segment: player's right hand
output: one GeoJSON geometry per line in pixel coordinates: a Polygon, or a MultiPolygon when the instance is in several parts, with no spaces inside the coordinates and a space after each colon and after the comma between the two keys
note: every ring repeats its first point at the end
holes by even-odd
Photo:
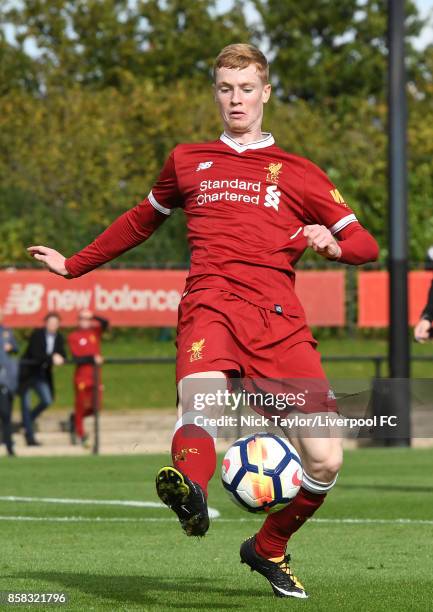
{"type": "Polygon", "coordinates": [[[311,225],[305,225],[303,233],[307,240],[307,244],[316,252],[327,259],[336,260],[341,256],[341,248],[338,244],[337,240],[334,238],[329,229],[322,225],[315,224],[311,225]]]}
{"type": "Polygon", "coordinates": [[[70,278],[69,273],[65,266],[65,262],[66,258],[57,251],[51,248],[43,246],[30,246],[27,250],[32,257],[45,264],[45,265],[51,272],[65,277],[70,278]]]}
{"type": "Polygon", "coordinates": [[[416,326],[414,330],[414,337],[417,342],[423,343],[429,339],[429,333],[432,325],[429,320],[425,319],[421,319],[416,326]]]}

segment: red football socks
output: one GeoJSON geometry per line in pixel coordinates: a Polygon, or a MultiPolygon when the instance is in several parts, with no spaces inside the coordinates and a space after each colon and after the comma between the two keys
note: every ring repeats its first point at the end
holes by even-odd
{"type": "Polygon", "coordinates": [[[284,555],[287,543],[292,534],[298,530],[304,523],[309,518],[314,514],[324,501],[326,494],[318,494],[310,492],[301,487],[294,500],[288,506],[273,514],[269,514],[260,530],[256,536],[255,547],[258,554],[268,559],[278,558],[284,555]]]}
{"type": "Polygon", "coordinates": [[[180,427],[173,436],[171,449],[173,465],[194,482],[199,484],[207,497],[207,486],[215,471],[216,465],[216,456],[214,440],[210,434],[204,429],[193,424],[185,424],[180,427]]]}

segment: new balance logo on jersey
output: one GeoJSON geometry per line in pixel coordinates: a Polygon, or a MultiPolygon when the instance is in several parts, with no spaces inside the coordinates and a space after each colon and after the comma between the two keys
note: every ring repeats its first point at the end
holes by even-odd
{"type": "Polygon", "coordinates": [[[264,207],[271,207],[278,211],[281,194],[276,185],[271,185],[266,188],[264,207]]]}
{"type": "Polygon", "coordinates": [[[196,170],[196,172],[201,170],[205,170],[210,168],[213,164],[213,161],[208,161],[204,162],[200,162],[197,167],[196,170]]]}

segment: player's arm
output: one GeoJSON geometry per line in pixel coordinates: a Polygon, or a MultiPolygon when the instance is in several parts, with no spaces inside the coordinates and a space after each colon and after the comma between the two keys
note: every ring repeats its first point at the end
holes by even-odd
{"type": "Polygon", "coordinates": [[[327,259],[339,261],[343,263],[354,265],[360,265],[377,260],[379,252],[378,245],[376,241],[370,233],[357,221],[354,221],[335,235],[325,226],[316,224],[304,226],[304,235],[307,239],[308,246],[327,259]]]}
{"type": "Polygon", "coordinates": [[[67,278],[73,278],[78,277],[116,258],[120,255],[147,240],[153,233],[167,218],[175,207],[181,203],[181,197],[177,183],[173,151],[166,162],[157,182],[147,198],[136,206],[120,216],[100,235],[93,242],[76,253],[72,257],[66,258],[56,250],[45,246],[30,246],[27,251],[36,259],[44,263],[49,270],[67,278]]]}
{"type": "Polygon", "coordinates": [[[353,265],[358,265],[374,261],[378,258],[379,252],[378,244],[371,234],[359,223],[353,211],[348,207],[340,193],[326,175],[316,166],[309,162],[306,167],[303,212],[306,223],[303,231],[306,238],[308,246],[327,259],[334,260],[353,265]]]}
{"type": "Polygon", "coordinates": [[[65,341],[64,337],[62,333],[58,333],[55,343],[54,351],[59,355],[65,360],[67,359],[67,354],[65,345],[65,341]]]}
{"type": "Polygon", "coordinates": [[[422,343],[429,339],[433,325],[433,281],[432,281],[429,292],[428,296],[427,303],[416,326],[415,325],[414,334],[415,340],[422,343]]]}
{"type": "Polygon", "coordinates": [[[74,278],[82,275],[112,260],[148,239],[167,217],[155,210],[146,200],[120,216],[99,236],[90,244],[68,259],[54,249],[43,246],[32,246],[27,249],[33,257],[46,265],[50,271],[68,278],[74,278]]]}
{"type": "Polygon", "coordinates": [[[109,321],[105,318],[95,314],[93,316],[93,320],[97,323],[101,331],[101,333],[103,333],[108,329],[109,325],[109,321]]]}

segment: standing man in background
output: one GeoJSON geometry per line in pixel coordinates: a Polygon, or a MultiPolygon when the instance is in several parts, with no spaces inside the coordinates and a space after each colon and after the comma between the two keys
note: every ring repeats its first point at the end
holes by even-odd
{"type": "Polygon", "coordinates": [[[421,315],[421,317],[415,328],[414,332],[415,340],[422,343],[429,339],[432,330],[433,316],[433,281],[432,281],[429,292],[428,296],[427,303],[421,315]]]}
{"type": "Polygon", "coordinates": [[[16,361],[10,357],[10,354],[18,352],[18,346],[14,337],[12,330],[3,325],[3,311],[0,306],[0,419],[2,426],[2,438],[7,450],[8,455],[13,456],[14,454],[12,436],[11,418],[13,403],[13,397],[17,387],[18,377],[18,366],[16,361]]]}
{"type": "Polygon", "coordinates": [[[41,444],[34,438],[34,423],[41,413],[52,404],[54,397],[54,388],[52,372],[53,365],[58,366],[63,364],[66,357],[64,337],[59,331],[60,317],[56,312],[49,312],[44,319],[44,327],[36,329],[31,334],[27,348],[22,357],[22,362],[20,366],[19,389],[21,400],[22,418],[26,441],[29,446],[38,446],[41,444]],[[30,397],[32,391],[39,397],[39,403],[32,409],[30,397]]]}
{"type": "MultiPolygon", "coordinates": [[[[433,280],[432,280],[427,300],[427,303],[423,310],[419,321],[415,327],[414,334],[416,341],[423,343],[431,337],[433,326],[433,280]]],[[[425,267],[428,270],[433,271],[433,246],[428,249],[425,267]]]]}
{"type": "Polygon", "coordinates": [[[101,408],[103,387],[100,378],[100,369],[97,368],[95,377],[95,367],[102,365],[103,359],[101,352],[101,337],[109,324],[107,319],[94,315],[90,310],[82,310],[78,316],[78,328],[68,335],[68,344],[74,360],[77,364],[74,377],[75,412],[70,419],[70,427],[72,442],[75,443],[77,436],[81,444],[86,445],[88,437],[84,429],[84,418],[93,414],[94,408],[94,398],[97,397],[97,408],[101,408]]]}

